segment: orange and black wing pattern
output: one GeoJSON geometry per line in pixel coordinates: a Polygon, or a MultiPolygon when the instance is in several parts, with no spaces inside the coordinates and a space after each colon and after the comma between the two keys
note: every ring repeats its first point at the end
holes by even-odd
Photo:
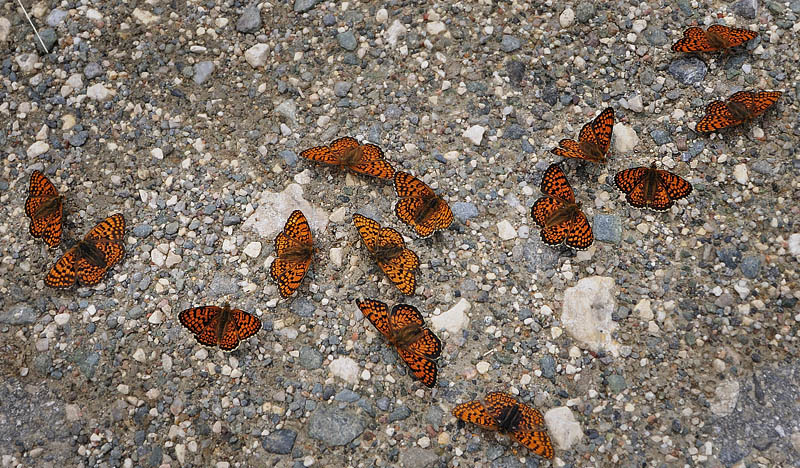
{"type": "Polygon", "coordinates": [[[614,109],[610,107],[605,109],[592,121],[584,125],[579,135],[579,141],[564,139],[559,142],[559,147],[551,150],[552,153],[563,157],[580,159],[598,163],[605,163],[613,131],[614,121],[614,109]]]}
{"type": "Polygon", "coordinates": [[[298,289],[310,266],[313,256],[313,244],[311,231],[307,220],[300,210],[295,210],[289,217],[283,229],[275,238],[275,249],[277,257],[270,266],[270,275],[277,285],[281,296],[285,298],[290,296],[298,289]]]}
{"type": "Polygon", "coordinates": [[[758,33],[750,30],[730,27],[722,25],[712,25],[707,30],[697,27],[691,27],[685,30],[683,37],[676,42],[671,48],[675,52],[712,52],[727,49],[738,46],[757,37],[758,33]]]}
{"type": "Polygon", "coordinates": [[[679,176],[668,171],[657,169],[654,164],[649,167],[637,167],[624,170],[616,174],[614,178],[615,184],[619,190],[626,194],[626,201],[632,206],[638,208],[646,208],[656,211],[666,211],[673,206],[675,200],[687,197],[692,191],[691,184],[679,176]]]}
{"type": "Polygon", "coordinates": [[[314,147],[301,152],[300,156],[306,159],[347,168],[353,172],[384,179],[392,179],[396,170],[387,162],[381,148],[373,144],[363,144],[351,137],[344,137],[333,141],[330,145],[314,147]]]}
{"type": "Polygon", "coordinates": [[[41,238],[51,247],[55,247],[60,243],[63,227],[63,197],[59,195],[54,185],[39,171],[33,171],[30,178],[29,193],[25,203],[25,213],[30,219],[30,233],[35,238],[41,238]]]}
{"type": "Polygon", "coordinates": [[[178,316],[180,323],[195,335],[195,339],[204,346],[217,347],[224,351],[231,351],[237,348],[240,342],[256,334],[261,328],[261,322],[254,316],[238,309],[230,309],[227,305],[223,308],[216,306],[202,306],[183,310],[178,316]]]}
{"type": "Polygon", "coordinates": [[[69,249],[56,263],[45,278],[45,284],[51,287],[64,289],[72,286],[78,281],[85,286],[93,286],[99,284],[112,266],[121,261],[125,253],[123,241],[125,226],[125,220],[123,215],[118,213],[107,218],[96,226],[77,244],[69,249]]]}
{"type": "Polygon", "coordinates": [[[383,228],[376,221],[359,214],[353,214],[353,221],[364,243],[378,265],[400,292],[406,295],[413,295],[416,287],[416,281],[415,270],[419,267],[420,263],[416,254],[406,247],[403,239],[399,232],[390,228],[383,228]]]}
{"type": "Polygon", "coordinates": [[[395,213],[401,221],[409,226],[421,237],[428,237],[438,230],[444,230],[452,224],[454,216],[448,204],[427,185],[416,177],[404,172],[397,172],[394,177],[396,193],[399,198],[395,206],[395,213]]]}
{"type": "Polygon", "coordinates": [[[707,106],[704,117],[696,124],[696,131],[702,133],[708,133],[735,126],[740,125],[761,115],[776,102],[783,94],[779,91],[762,91],[758,92],[740,91],[730,96],[726,101],[714,101],[707,106]]]}
{"type": "Polygon", "coordinates": [[[548,245],[555,246],[563,244],[575,249],[583,250],[588,248],[593,242],[593,233],[587,217],[575,202],[574,193],[563,172],[557,164],[552,164],[545,172],[540,187],[545,196],[537,200],[531,209],[531,213],[534,220],[541,229],[540,234],[542,241],[548,245]]]}

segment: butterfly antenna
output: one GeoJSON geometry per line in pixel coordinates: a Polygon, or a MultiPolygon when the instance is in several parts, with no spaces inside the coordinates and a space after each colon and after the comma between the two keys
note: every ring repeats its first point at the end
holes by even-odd
{"type": "Polygon", "coordinates": [[[47,47],[44,43],[30,17],[21,0],[17,0],[24,14],[32,28],[42,47],[46,54],[49,54],[49,51],[47,47]]]}

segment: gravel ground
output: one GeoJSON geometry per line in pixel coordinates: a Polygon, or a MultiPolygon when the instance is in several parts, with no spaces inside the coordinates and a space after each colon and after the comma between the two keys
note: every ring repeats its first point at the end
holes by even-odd
{"type": "Polygon", "coordinates": [[[43,2],[27,6],[50,53],[44,53],[16,2],[0,1],[0,237],[0,346],[6,357],[0,363],[0,463],[4,466],[391,466],[530,467],[550,465],[500,436],[455,422],[452,406],[494,390],[509,391],[544,412],[557,449],[553,466],[800,466],[800,366],[798,362],[800,223],[798,80],[800,1],[604,2],[339,2],[308,0],[265,2],[43,2]],[[595,230],[596,243],[585,253],[544,246],[529,215],[543,170],[558,158],[547,152],[609,105],[618,112],[609,164],[600,168],[568,160],[562,164],[595,230]],[[446,197],[458,220],[432,239],[418,239],[394,217],[392,184],[338,172],[297,158],[301,150],[348,135],[379,144],[395,167],[415,173],[446,197]],[[353,300],[363,297],[414,304],[444,341],[438,386],[432,390],[412,381],[401,361],[361,315],[353,300]],[[126,214],[126,257],[98,287],[56,291],[44,287],[43,277],[61,253],[100,219],[117,211],[126,214]],[[416,297],[403,298],[369,259],[350,220],[356,210],[402,231],[422,262],[416,297]],[[281,301],[268,273],[274,235],[294,208],[303,209],[312,225],[318,255],[297,296],[281,301]],[[177,321],[181,309],[226,301],[261,318],[264,329],[230,354],[202,348],[177,321]],[[611,179],[617,170],[654,161],[691,181],[695,191],[665,214],[628,208],[611,179]],[[702,137],[692,130],[708,102],[742,89],[783,90],[783,97],[762,119],[719,136],[702,137]],[[65,243],[52,250],[30,236],[23,208],[30,172],[41,169],[66,197],[65,243]],[[731,54],[681,55],[668,49],[688,25],[718,23],[758,29],[760,36],[731,54]]]}

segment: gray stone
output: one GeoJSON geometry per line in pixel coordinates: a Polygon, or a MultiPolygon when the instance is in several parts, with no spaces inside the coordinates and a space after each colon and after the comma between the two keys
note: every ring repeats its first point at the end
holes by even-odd
{"type": "Polygon", "coordinates": [[[621,243],[622,231],[621,219],[616,215],[600,214],[596,214],[593,219],[593,225],[592,227],[594,234],[596,240],[616,244],[621,243]]]}
{"type": "Polygon", "coordinates": [[[334,15],[330,13],[326,13],[323,17],[323,25],[328,26],[332,26],[336,23],[336,19],[334,15]]]}
{"type": "Polygon", "coordinates": [[[349,30],[344,32],[337,34],[337,40],[340,46],[346,50],[350,51],[354,51],[357,46],[357,42],[354,33],[349,30]]]}
{"type": "Polygon", "coordinates": [[[582,2],[577,5],[575,13],[577,21],[585,24],[589,22],[590,20],[596,16],[596,12],[594,2],[582,2]]]}
{"type": "Polygon", "coordinates": [[[194,69],[193,80],[198,84],[202,84],[211,76],[215,69],[214,63],[210,61],[204,61],[198,63],[194,65],[194,69]]]}
{"type": "Polygon", "coordinates": [[[503,136],[504,138],[512,140],[518,140],[527,135],[527,130],[516,124],[512,124],[504,131],[503,136]]]}
{"type": "Polygon", "coordinates": [[[22,325],[31,324],[36,321],[37,316],[32,306],[24,303],[20,303],[4,310],[0,310],[0,323],[11,325],[22,325]]]}
{"type": "Polygon", "coordinates": [[[501,50],[507,53],[510,53],[517,50],[521,47],[521,43],[519,39],[513,36],[509,35],[503,35],[500,46],[501,50]]]}
{"type": "Polygon", "coordinates": [[[411,414],[410,409],[405,405],[401,405],[388,415],[388,422],[391,423],[398,421],[407,419],[411,414]]]}
{"type": "Polygon", "coordinates": [[[297,297],[292,303],[290,307],[292,311],[296,314],[301,317],[312,317],[316,309],[315,305],[314,305],[305,297],[297,297]]]}
{"type": "Polygon", "coordinates": [[[470,202],[457,202],[452,205],[452,211],[455,217],[459,219],[462,223],[471,218],[478,216],[478,211],[477,206],[470,202]]]}
{"type": "Polygon", "coordinates": [[[330,447],[347,445],[363,433],[365,426],[362,418],[352,411],[347,409],[340,409],[335,405],[320,405],[312,414],[309,418],[308,423],[308,435],[313,439],[319,440],[330,447]]]}
{"type": "Polygon", "coordinates": [[[298,13],[302,13],[308,11],[314,7],[321,0],[295,0],[294,5],[294,12],[298,13]]]}
{"type": "Polygon", "coordinates": [[[669,132],[663,129],[655,129],[650,132],[650,134],[654,141],[658,145],[663,145],[669,143],[671,139],[669,132]]]}
{"type": "Polygon", "coordinates": [[[299,361],[300,366],[308,370],[312,370],[320,368],[324,359],[321,353],[314,348],[307,346],[303,346],[299,352],[298,363],[299,361]]]}
{"type": "Polygon", "coordinates": [[[757,0],[739,0],[734,4],[732,8],[734,13],[739,16],[748,19],[755,19],[757,15],[758,8],[758,4],[757,0]]]}
{"type": "Polygon", "coordinates": [[[293,447],[297,436],[297,432],[291,429],[279,429],[262,438],[262,446],[267,452],[284,455],[291,453],[293,447]]]}
{"type": "Polygon", "coordinates": [[[222,273],[217,273],[212,280],[208,288],[209,292],[213,297],[219,297],[230,294],[233,294],[239,290],[235,280],[231,277],[222,273]]]}
{"type": "Polygon", "coordinates": [[[627,386],[625,379],[623,376],[617,374],[613,374],[607,377],[607,384],[609,389],[613,394],[617,394],[624,390],[627,386]]]}
{"type": "Polygon", "coordinates": [[[72,135],[68,139],[71,146],[76,147],[80,147],[84,145],[88,139],[89,133],[87,130],[83,130],[72,135]]]}
{"type": "Polygon", "coordinates": [[[648,27],[644,32],[644,36],[649,43],[654,46],[662,46],[668,43],[669,40],[664,30],[660,27],[648,27]]]}
{"type": "Polygon", "coordinates": [[[669,73],[677,80],[681,83],[689,85],[696,84],[702,82],[707,72],[707,66],[701,59],[691,56],[693,57],[681,57],[672,61],[668,69],[669,73]]]}
{"type": "Polygon", "coordinates": [[[143,317],[145,313],[144,309],[140,306],[136,306],[132,307],[127,313],[128,318],[133,319],[138,319],[143,317]]]}
{"type": "Polygon", "coordinates": [[[57,36],[55,30],[51,28],[46,28],[39,31],[39,35],[46,48],[46,52],[42,50],[42,45],[39,41],[39,39],[34,37],[34,42],[37,49],[38,50],[44,53],[48,53],[53,52],[55,43],[57,42],[57,36]]]}
{"type": "Polygon", "coordinates": [[[760,270],[761,260],[760,256],[745,256],[742,260],[739,266],[741,270],[743,275],[747,278],[751,279],[755,279],[758,275],[760,270]]]}
{"type": "Polygon", "coordinates": [[[285,161],[288,166],[295,166],[298,160],[298,155],[294,151],[290,150],[282,150],[278,155],[285,161]]]}
{"type": "Polygon", "coordinates": [[[136,226],[130,231],[134,234],[133,235],[140,238],[144,238],[148,236],[152,233],[153,229],[149,224],[140,224],[136,226]]]}
{"type": "Polygon", "coordinates": [[[59,9],[52,9],[47,17],[45,21],[48,26],[52,27],[56,27],[63,22],[63,21],[67,16],[69,12],[59,9]]]}
{"type": "Polygon", "coordinates": [[[506,63],[506,71],[508,75],[511,82],[516,85],[520,83],[523,79],[525,75],[526,70],[526,66],[523,62],[515,60],[511,60],[506,63]]]}
{"type": "Polygon", "coordinates": [[[90,62],[85,66],[84,70],[84,74],[87,79],[91,79],[95,78],[104,74],[104,70],[101,65],[95,62],[90,62]]]}
{"type": "Polygon", "coordinates": [[[350,403],[356,402],[360,399],[359,395],[351,390],[347,389],[343,389],[335,396],[335,400],[350,403]]]}
{"type": "Polygon", "coordinates": [[[438,431],[441,425],[444,412],[439,406],[434,405],[429,407],[426,411],[425,416],[425,421],[430,424],[434,429],[438,431]]]}
{"type": "Polygon", "coordinates": [[[92,352],[85,356],[85,359],[79,359],[78,366],[85,376],[89,378],[93,377],[100,359],[100,355],[96,352],[92,352]]]}
{"type": "Polygon", "coordinates": [[[296,117],[296,104],[291,100],[287,100],[282,102],[277,106],[275,108],[275,112],[279,115],[283,116],[288,122],[291,126],[296,126],[297,122],[296,117]]]}
{"type": "Polygon", "coordinates": [[[554,379],[556,371],[554,358],[548,354],[539,359],[540,369],[543,377],[547,379],[554,379]]]}
{"type": "Polygon", "coordinates": [[[351,82],[345,81],[337,81],[334,86],[334,93],[336,96],[341,98],[346,97],[352,86],[351,82]]]}
{"type": "Polygon", "coordinates": [[[236,26],[236,31],[243,33],[251,33],[260,29],[262,23],[261,18],[260,11],[257,5],[254,4],[244,10],[238,20],[236,26]]]}
{"type": "Polygon", "coordinates": [[[406,467],[421,468],[434,467],[438,461],[438,457],[434,451],[429,449],[425,449],[418,447],[411,447],[405,449],[400,452],[400,465],[406,467]]]}

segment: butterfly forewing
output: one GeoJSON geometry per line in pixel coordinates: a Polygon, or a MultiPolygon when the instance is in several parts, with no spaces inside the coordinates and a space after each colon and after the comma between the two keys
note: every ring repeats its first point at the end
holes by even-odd
{"type": "Polygon", "coordinates": [[[61,241],[63,218],[63,197],[59,195],[54,185],[40,171],[33,171],[30,178],[29,194],[25,204],[25,212],[31,221],[29,231],[34,238],[41,238],[51,247],[57,246],[61,241]]]}
{"type": "Polygon", "coordinates": [[[436,195],[434,191],[420,180],[405,172],[397,172],[394,177],[396,193],[400,199],[395,206],[395,212],[399,219],[413,229],[420,237],[428,237],[436,231],[445,229],[451,225],[454,219],[453,213],[447,203],[440,197],[436,195]]]}
{"type": "Polygon", "coordinates": [[[572,248],[582,250],[587,249],[593,242],[593,233],[587,218],[575,201],[574,193],[563,172],[557,164],[552,164],[545,172],[540,186],[541,190],[546,196],[539,199],[535,202],[531,210],[531,214],[537,224],[541,228],[540,235],[543,242],[553,247],[563,243],[572,248]]]}
{"type": "Polygon", "coordinates": [[[313,242],[310,227],[303,213],[299,210],[295,210],[289,217],[284,227],[283,231],[279,232],[275,239],[275,249],[277,256],[273,261],[270,267],[270,275],[277,284],[281,296],[285,298],[289,297],[298,289],[310,266],[313,256],[313,242]]]}
{"type": "Polygon", "coordinates": [[[419,267],[419,260],[415,253],[406,248],[402,236],[392,228],[382,228],[376,221],[356,213],[353,217],[353,221],[365,245],[373,258],[392,283],[405,295],[414,295],[416,284],[415,270],[419,267]]]}
{"type": "Polygon", "coordinates": [[[563,140],[558,144],[562,147],[551,150],[552,153],[564,157],[581,159],[597,163],[605,163],[613,130],[614,120],[614,109],[609,107],[605,109],[593,120],[584,125],[579,134],[579,141],[567,140],[563,140]]]}

